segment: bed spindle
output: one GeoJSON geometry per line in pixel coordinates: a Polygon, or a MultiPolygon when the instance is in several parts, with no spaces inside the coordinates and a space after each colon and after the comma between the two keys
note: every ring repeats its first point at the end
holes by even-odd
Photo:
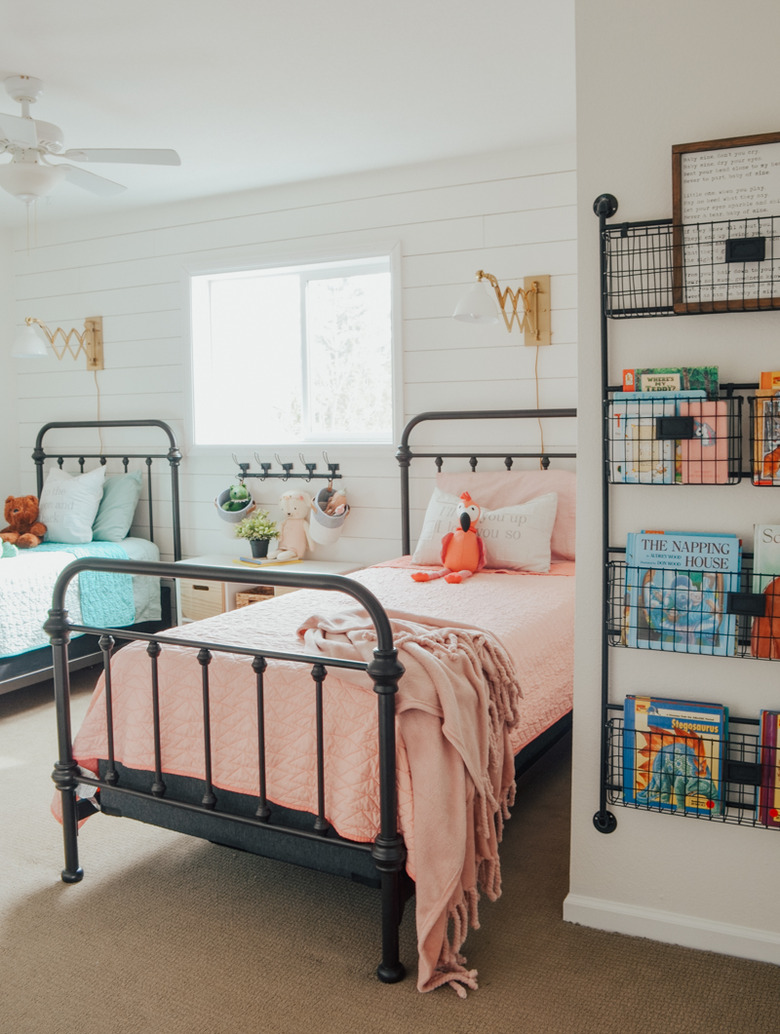
{"type": "Polygon", "coordinates": [[[267,822],[271,814],[271,809],[268,803],[267,794],[266,769],[265,725],[264,702],[264,676],[267,666],[267,662],[263,656],[258,655],[253,658],[252,667],[256,674],[257,716],[258,740],[258,767],[259,785],[258,806],[255,812],[255,816],[262,821],[267,822]]]}
{"type": "Polygon", "coordinates": [[[166,785],[163,780],[162,775],[160,717],[159,704],[159,683],[158,658],[161,652],[160,643],[151,640],[146,648],[151,661],[152,709],[155,764],[155,778],[151,787],[151,793],[157,797],[163,797],[166,791],[166,785]]]}
{"type": "Polygon", "coordinates": [[[329,825],[325,817],[324,788],[324,754],[323,711],[323,683],[327,673],[326,668],[321,663],[315,663],[312,669],[312,677],[315,683],[316,709],[317,774],[318,813],[314,823],[315,831],[323,834],[327,832],[329,825]]]}
{"type": "Polygon", "coordinates": [[[114,639],[111,635],[105,634],[99,638],[99,644],[103,657],[104,682],[105,686],[107,741],[107,767],[105,781],[111,785],[116,785],[119,780],[115,765],[113,706],[111,670],[111,656],[115,643],[114,639]]]}
{"type": "Polygon", "coordinates": [[[212,755],[210,709],[210,695],[209,668],[212,658],[211,651],[205,647],[198,650],[197,659],[201,666],[202,687],[203,723],[204,749],[204,771],[205,785],[204,792],[201,802],[203,806],[212,809],[216,806],[217,798],[213,791],[212,770],[212,755]]]}

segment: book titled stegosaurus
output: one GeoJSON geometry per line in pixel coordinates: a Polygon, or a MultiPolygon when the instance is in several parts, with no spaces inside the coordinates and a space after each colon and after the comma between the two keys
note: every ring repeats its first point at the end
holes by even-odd
{"type": "Polygon", "coordinates": [[[721,814],[723,810],[723,772],[728,730],[728,712],[724,705],[650,696],[628,695],[624,707],[623,794],[625,803],[666,811],[706,815],[721,814]]]}
{"type": "Polygon", "coordinates": [[[735,535],[645,530],[628,534],[626,552],[625,643],[631,647],[713,655],[733,655],[736,651],[737,628],[735,615],[728,612],[727,594],[740,591],[741,542],[735,535]]]}

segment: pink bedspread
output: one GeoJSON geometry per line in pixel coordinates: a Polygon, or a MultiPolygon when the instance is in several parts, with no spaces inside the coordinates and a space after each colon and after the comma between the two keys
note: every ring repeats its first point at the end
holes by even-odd
{"type": "MultiPolygon", "coordinates": [[[[478,927],[477,904],[480,889],[492,899],[500,894],[498,843],[513,791],[511,753],[570,708],[573,642],[573,578],[482,574],[460,585],[412,582],[408,569],[382,566],[355,574],[388,608],[401,661],[406,669],[397,700],[399,825],[408,848],[407,869],[416,882],[420,991],[446,983],[476,987],[475,976],[458,954],[469,924],[478,927]],[[543,704],[547,686],[557,698],[552,711],[543,704]]],[[[359,672],[334,672],[324,682],[326,815],[339,834],[358,841],[372,842],[378,831],[378,772],[376,750],[376,700],[369,680],[359,672]]],[[[371,657],[373,634],[360,612],[343,595],[304,590],[178,629],[180,636],[238,645],[302,651],[333,656],[371,657]]],[[[268,798],[287,807],[316,812],[316,735],[309,667],[271,660],[266,681],[268,798]]],[[[258,794],[254,674],[245,656],[215,654],[210,669],[214,784],[220,788],[258,794]]],[[[166,772],[203,778],[200,669],[190,648],[165,646],[159,659],[163,765],[166,772]]],[[[149,710],[149,663],[143,643],[121,649],[113,661],[116,760],[129,767],[153,769],[153,739],[149,710]]],[[[77,761],[91,771],[106,754],[103,683],[99,684],[73,748],[77,761]]]]}

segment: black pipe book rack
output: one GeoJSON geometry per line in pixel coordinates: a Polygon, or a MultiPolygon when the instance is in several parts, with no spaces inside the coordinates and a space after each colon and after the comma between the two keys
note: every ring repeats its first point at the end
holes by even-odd
{"type": "MultiPolygon", "coordinates": [[[[780,574],[753,570],[753,555],[743,552],[739,570],[699,585],[696,578],[661,568],[660,574],[627,563],[625,533],[616,536],[611,517],[611,494],[615,485],[734,485],[745,479],[757,486],[780,486],[780,398],[754,382],[719,384],[676,384],[675,408],[644,393],[623,394],[626,384],[615,384],[610,377],[610,326],[612,321],[711,313],[753,312],[780,309],[780,216],[680,225],[668,219],[633,222],[609,222],[619,209],[616,197],[603,193],[593,204],[599,223],[601,372],[603,416],[602,459],[602,516],[601,771],[598,809],[592,819],[597,830],[609,834],[618,826],[610,804],[768,828],[778,824],[759,806],[780,779],[777,743],[761,743],[760,718],[730,716],[722,736],[713,739],[718,765],[718,788],[696,785],[698,767],[686,767],[687,748],[701,750],[701,744],[680,742],[659,756],[655,786],[636,791],[639,769],[647,760],[625,741],[625,709],[611,685],[611,647],[644,648],[648,656],[661,651],[770,660],[780,660],[780,574]],[[701,634],[715,612],[723,618],[714,637],[701,634]],[[715,447],[705,459],[700,448],[703,433],[715,447]],[[693,794],[680,791],[686,780],[694,779],[693,794]],[[747,396],[748,428],[744,427],[747,396]]],[[[644,367],[653,370],[652,355],[644,355],[644,367]]]]}

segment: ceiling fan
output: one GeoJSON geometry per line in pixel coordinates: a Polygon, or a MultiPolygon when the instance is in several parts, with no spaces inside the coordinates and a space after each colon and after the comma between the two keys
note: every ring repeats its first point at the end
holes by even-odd
{"type": "Polygon", "coordinates": [[[21,105],[21,116],[0,113],[0,154],[11,154],[11,163],[0,164],[0,187],[28,205],[49,194],[63,179],[97,195],[107,197],[121,193],[126,189],[123,185],[74,165],[69,162],[165,165],[181,165],[180,158],[173,149],[132,149],[124,148],[63,150],[64,137],[58,126],[30,117],[30,107],[39,97],[43,89],[43,81],[32,76],[16,75],[3,80],[7,93],[21,105]],[[67,160],[51,162],[50,157],[67,160]]]}

